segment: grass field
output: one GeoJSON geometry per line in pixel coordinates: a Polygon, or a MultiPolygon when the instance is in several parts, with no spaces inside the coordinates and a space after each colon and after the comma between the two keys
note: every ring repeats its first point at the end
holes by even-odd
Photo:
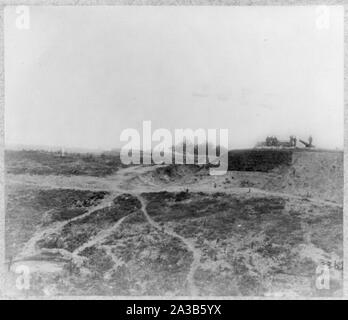
{"type": "Polygon", "coordinates": [[[5,153],[5,164],[7,173],[19,174],[54,175],[78,175],[101,176],[105,176],[113,173],[123,166],[121,162],[118,154],[105,153],[103,154],[90,154],[68,153],[63,154],[60,152],[35,151],[25,150],[19,151],[7,150],[5,153]]]}

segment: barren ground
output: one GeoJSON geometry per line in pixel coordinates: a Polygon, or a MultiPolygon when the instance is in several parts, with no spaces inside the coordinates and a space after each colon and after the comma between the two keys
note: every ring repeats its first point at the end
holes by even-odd
{"type": "Polygon", "coordinates": [[[339,152],[310,152],[300,151],[293,154],[291,165],[281,165],[266,171],[229,171],[225,176],[209,176],[207,168],[190,165],[133,166],[126,168],[111,158],[81,160],[76,156],[63,161],[46,154],[43,160],[36,154],[11,156],[7,161],[6,190],[6,252],[8,275],[6,295],[82,295],[189,296],[193,295],[212,296],[258,295],[265,296],[325,296],[340,295],[342,290],[343,225],[343,154],[339,152]],[[15,272],[20,265],[26,265],[31,273],[29,290],[19,290],[13,285],[17,276],[15,272]],[[329,289],[318,288],[318,266],[329,265],[329,289]],[[74,173],[75,165],[79,170],[74,173]]]}

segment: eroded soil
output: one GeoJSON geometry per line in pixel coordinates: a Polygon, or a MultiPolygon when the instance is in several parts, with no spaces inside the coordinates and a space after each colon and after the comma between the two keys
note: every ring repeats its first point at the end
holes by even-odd
{"type": "MultiPolygon", "coordinates": [[[[268,172],[230,172],[222,177],[210,176],[205,167],[165,166],[136,166],[118,169],[116,173],[102,177],[83,175],[47,175],[7,174],[6,248],[8,276],[7,295],[40,295],[195,296],[224,296],[247,295],[276,296],[325,296],[340,295],[342,290],[342,223],[343,213],[342,204],[337,194],[326,192],[324,197],[320,197],[320,187],[316,190],[311,183],[304,185],[294,173],[284,168],[268,172]],[[19,265],[27,265],[31,272],[30,289],[22,291],[13,285],[19,265]],[[328,266],[330,285],[328,289],[318,287],[318,267],[328,266]],[[299,184],[295,191],[285,181],[299,184]],[[275,188],[284,184],[286,188],[275,188]]],[[[309,160],[297,160],[298,171],[300,164],[309,160]]]]}

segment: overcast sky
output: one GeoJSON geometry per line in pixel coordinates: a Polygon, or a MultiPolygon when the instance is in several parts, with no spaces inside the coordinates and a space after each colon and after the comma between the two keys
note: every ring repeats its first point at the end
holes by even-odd
{"type": "Polygon", "coordinates": [[[313,143],[321,147],[343,147],[343,8],[331,7],[324,24],[320,24],[322,11],[314,7],[116,7],[30,7],[30,27],[26,30],[16,28],[16,7],[8,7],[5,13],[5,144],[26,144],[108,149],[124,145],[119,138],[124,128],[141,128],[143,120],[151,120],[153,128],[193,128],[229,128],[229,144],[231,148],[250,147],[270,133],[286,140],[291,133],[304,140],[313,135],[313,143]]]}

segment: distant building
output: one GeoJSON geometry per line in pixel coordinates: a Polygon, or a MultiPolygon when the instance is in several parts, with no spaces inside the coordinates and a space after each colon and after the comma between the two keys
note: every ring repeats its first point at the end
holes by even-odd
{"type": "Polygon", "coordinates": [[[296,138],[293,136],[291,136],[289,140],[278,140],[278,138],[274,136],[269,136],[264,140],[266,141],[258,142],[255,147],[258,148],[291,148],[296,147],[296,138]]]}

